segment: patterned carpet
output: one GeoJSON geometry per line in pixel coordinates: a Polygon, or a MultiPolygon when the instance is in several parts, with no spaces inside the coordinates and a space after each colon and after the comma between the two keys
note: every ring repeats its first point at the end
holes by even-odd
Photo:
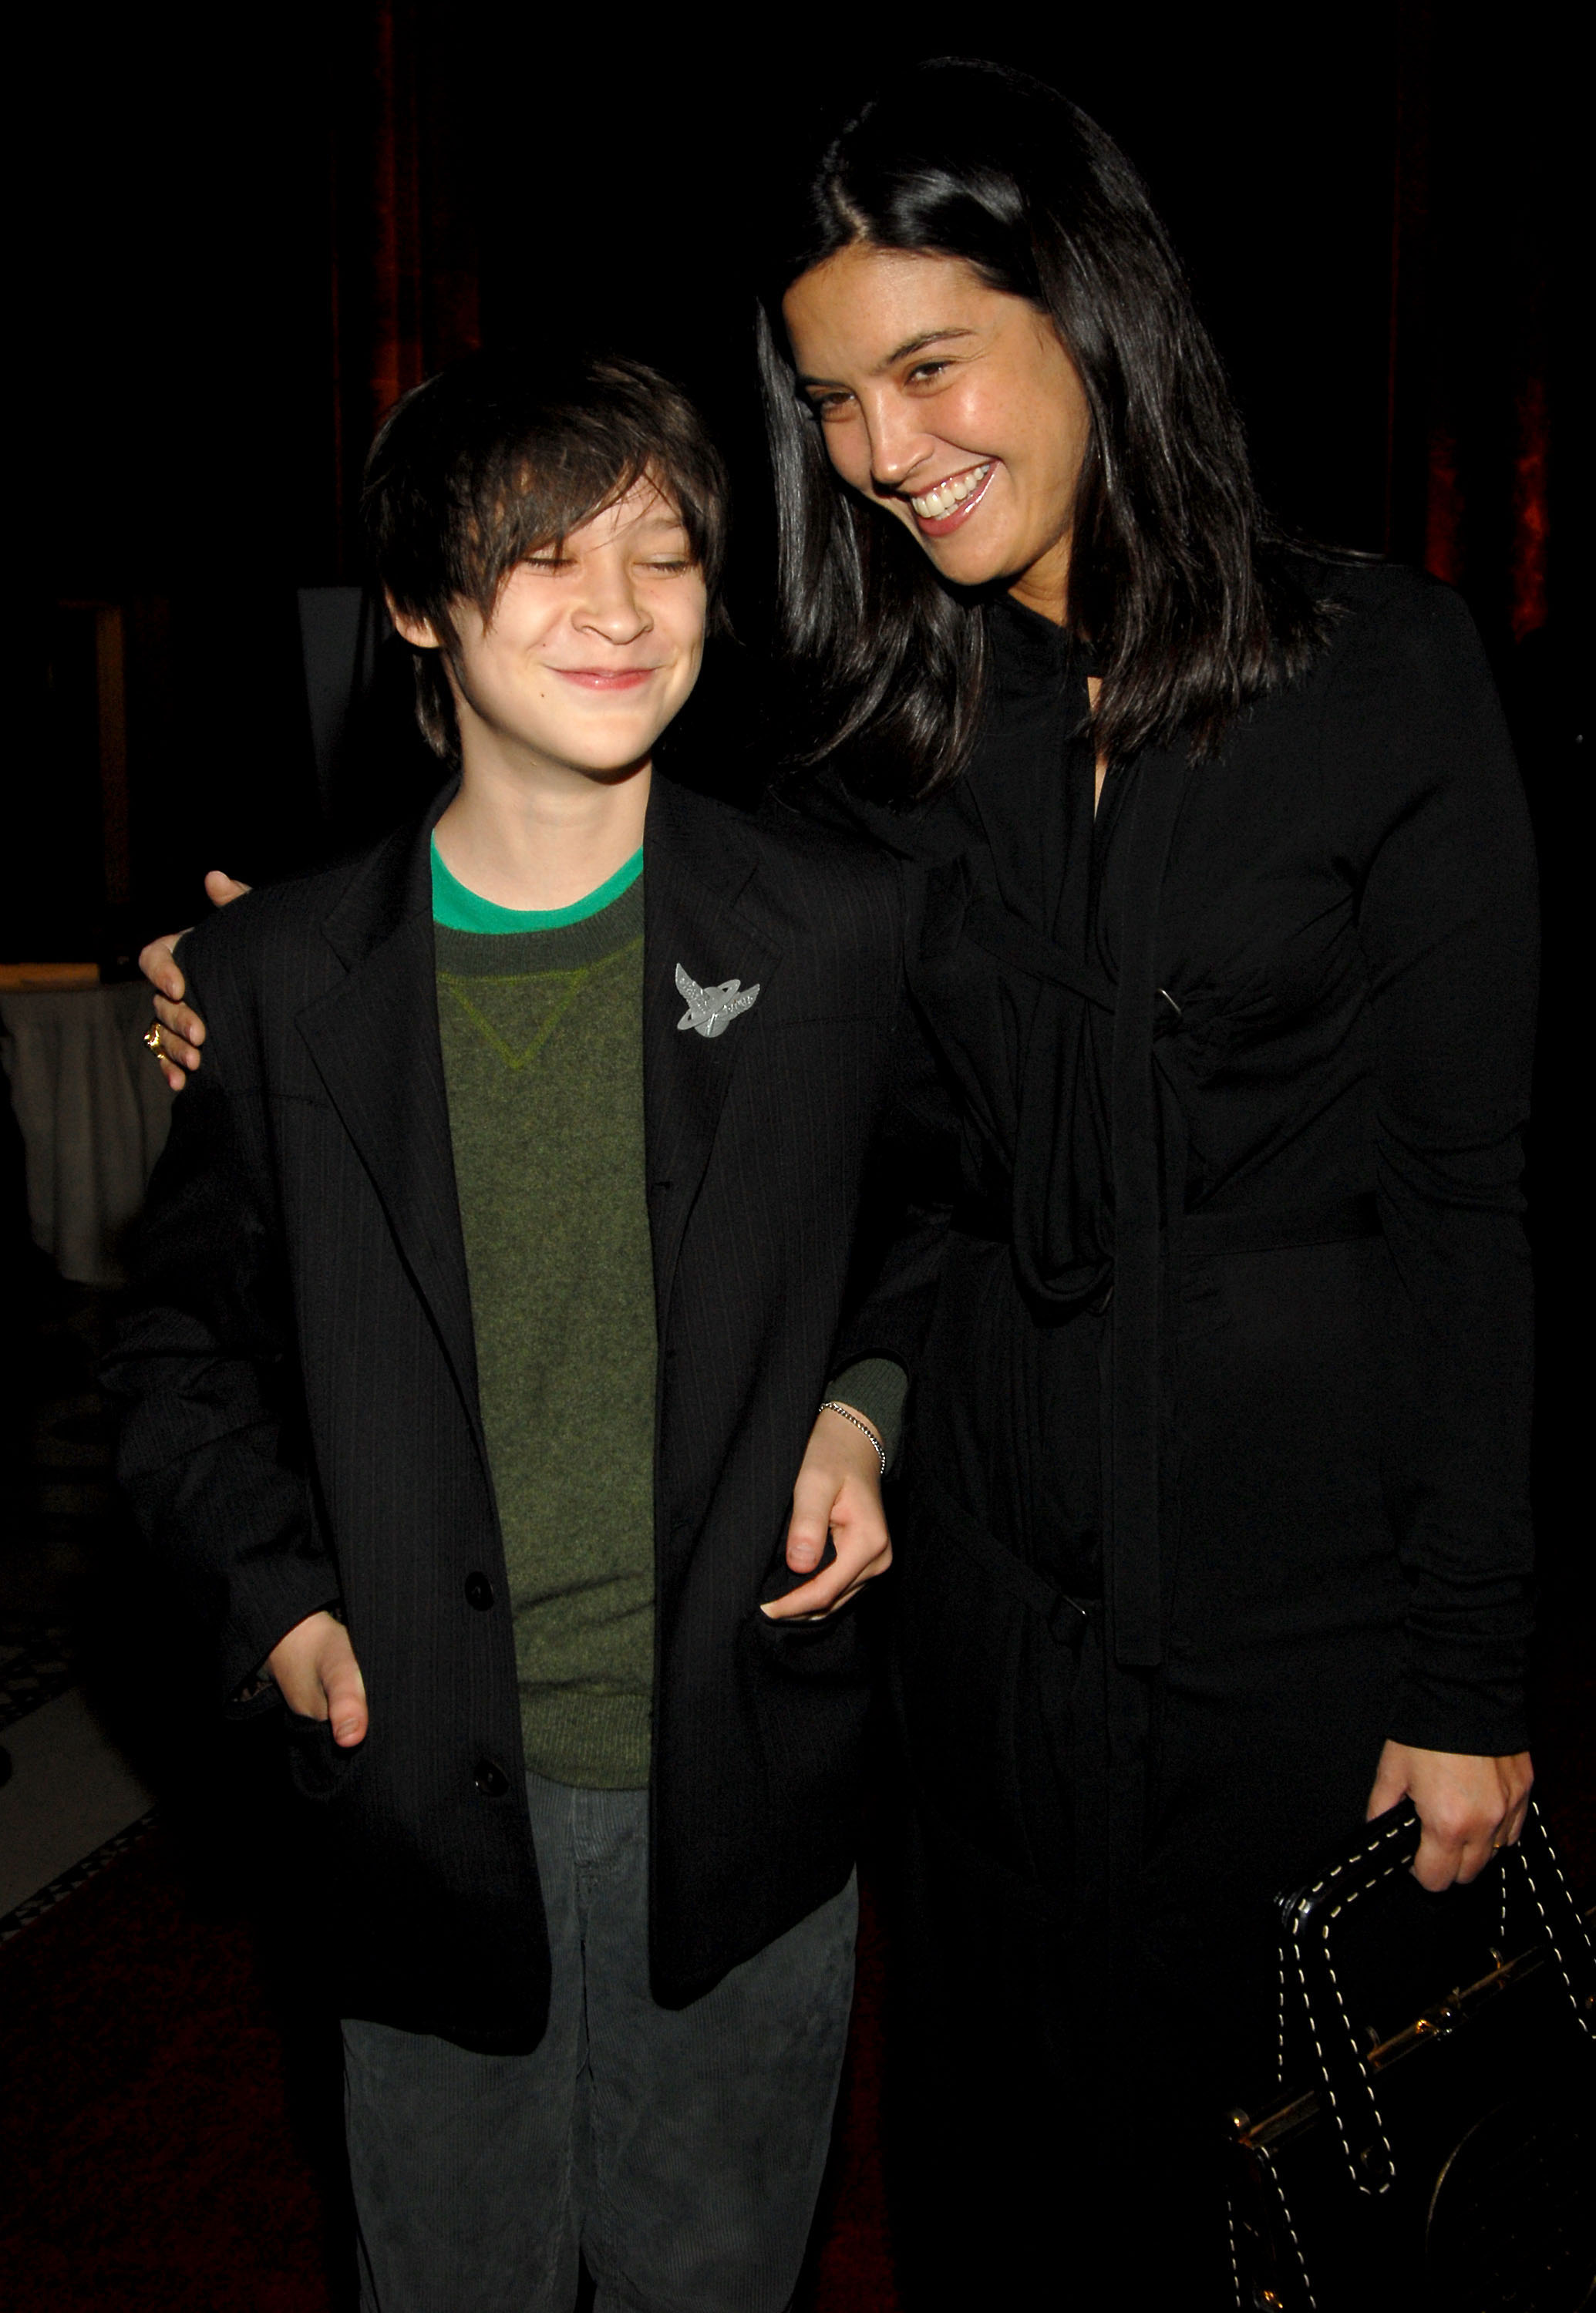
{"type": "MultiPolygon", "coordinates": [[[[207,1860],[166,1823],[125,1833],[27,1922],[14,1919],[0,1956],[0,2075],[11,2084],[0,2107],[0,2294],[9,2313],[352,2313],[350,2239],[339,2126],[339,2054],[335,2031],[296,2002],[281,1939],[259,1907],[223,1899],[207,1860]]],[[[895,2307],[876,2153],[879,2071],[879,1942],[868,1922],[861,1954],[860,2009],[815,2254],[798,2303],[804,2313],[892,2313],[895,2307]]]]}
{"type": "Polygon", "coordinates": [[[341,2265],[324,2212],[339,2206],[322,2107],[337,2079],[325,2071],[318,2095],[304,2077],[305,2050],[274,2010],[255,1940],[241,1917],[210,1914],[195,1899],[168,1833],[125,1836],[121,1852],[0,1949],[0,2071],[13,2084],[0,2118],[0,2265],[12,2313],[78,2313],[78,2308],[156,2313],[322,2313],[340,2304],[323,2276],[341,2265]]]}

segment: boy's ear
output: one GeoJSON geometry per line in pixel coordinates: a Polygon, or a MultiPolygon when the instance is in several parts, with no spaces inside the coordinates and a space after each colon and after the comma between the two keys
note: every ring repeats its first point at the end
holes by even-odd
{"type": "Polygon", "coordinates": [[[384,597],[395,629],[401,638],[414,647],[425,649],[437,649],[442,647],[441,639],[429,620],[416,617],[400,609],[390,594],[384,597]]]}

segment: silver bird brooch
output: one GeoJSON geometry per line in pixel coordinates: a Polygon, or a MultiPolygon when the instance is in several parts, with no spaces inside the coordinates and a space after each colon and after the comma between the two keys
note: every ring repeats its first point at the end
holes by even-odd
{"type": "Polygon", "coordinates": [[[689,1007],[677,1024],[678,1031],[694,1030],[707,1038],[721,1034],[730,1021],[751,1007],[760,995],[760,983],[743,990],[740,980],[735,978],[718,985],[701,988],[678,963],[675,972],[675,986],[689,1007]]]}

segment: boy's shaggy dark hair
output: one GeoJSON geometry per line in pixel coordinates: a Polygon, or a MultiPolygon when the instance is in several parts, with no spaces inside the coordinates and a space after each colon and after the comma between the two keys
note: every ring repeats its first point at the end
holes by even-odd
{"type": "Polygon", "coordinates": [[[430,622],[444,649],[415,651],[418,721],[431,747],[448,761],[458,757],[458,734],[445,660],[459,650],[455,615],[464,602],[489,620],[506,577],[528,555],[560,542],[646,477],[655,481],[678,513],[708,586],[712,629],[717,621],[727,526],[727,471],[694,408],[679,389],[643,364],[585,355],[559,360],[476,354],[406,393],[384,418],[366,464],[361,508],[376,579],[397,611],[430,622]]]}

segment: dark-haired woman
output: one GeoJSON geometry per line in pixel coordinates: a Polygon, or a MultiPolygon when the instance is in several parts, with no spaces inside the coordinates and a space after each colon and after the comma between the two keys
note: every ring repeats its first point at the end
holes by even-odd
{"type": "Polygon", "coordinates": [[[1226,2279],[1221,2203],[1198,2150],[1225,2105],[1268,2092],[1273,1893],[1406,1793],[1423,1819],[1422,1886],[1470,1879],[1520,1828],[1530,1783],[1525,1719],[1530,1282],[1519,1185],[1534,993],[1534,884],[1527,820],[1491,681],[1462,604],[1419,575],[1292,550],[1265,523],[1220,368],[1142,185],[1106,136],[1050,91],[991,66],[939,64],[909,72],[832,146],[769,281],[762,347],[781,523],[785,643],[814,727],[808,805],[900,856],[921,917],[913,996],[932,1060],[919,1114],[946,1113],[946,1178],[905,1222],[848,1348],[909,1371],[894,1661],[916,1814],[905,1999],[917,2054],[911,2152],[945,2300],[1195,2305],[1226,2279]],[[1116,2227],[1096,2194],[1130,2190],[1116,2227]]]}

